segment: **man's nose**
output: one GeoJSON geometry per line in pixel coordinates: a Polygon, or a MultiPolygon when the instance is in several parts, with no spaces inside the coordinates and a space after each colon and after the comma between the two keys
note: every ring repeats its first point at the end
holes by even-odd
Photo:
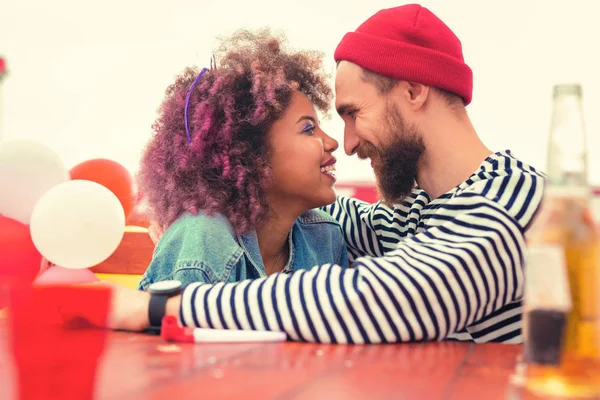
{"type": "Polygon", "coordinates": [[[344,131],[344,149],[346,154],[350,156],[356,153],[360,142],[358,136],[357,136],[354,128],[350,124],[346,124],[344,131]]]}

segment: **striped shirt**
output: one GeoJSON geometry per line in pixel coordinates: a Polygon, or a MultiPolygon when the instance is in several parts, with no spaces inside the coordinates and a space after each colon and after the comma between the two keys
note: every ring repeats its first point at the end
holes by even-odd
{"type": "Polygon", "coordinates": [[[490,155],[473,175],[456,188],[432,201],[423,190],[416,189],[410,197],[394,208],[341,197],[327,209],[342,225],[353,261],[352,268],[344,269],[336,265],[324,265],[291,274],[277,274],[257,280],[213,285],[196,283],[188,286],[182,296],[180,319],[184,325],[217,328],[285,331],[292,340],[329,343],[382,343],[448,339],[465,341],[517,343],[521,341],[521,302],[524,286],[523,266],[524,234],[542,198],[543,178],[535,169],[521,162],[508,151],[490,155]]]}

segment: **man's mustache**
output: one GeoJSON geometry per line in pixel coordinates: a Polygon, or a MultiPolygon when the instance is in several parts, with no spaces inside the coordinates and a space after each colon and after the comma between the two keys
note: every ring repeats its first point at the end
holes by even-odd
{"type": "Polygon", "coordinates": [[[368,142],[364,142],[357,150],[357,155],[359,159],[364,160],[368,158],[373,158],[376,154],[377,156],[378,152],[374,145],[368,142]]]}

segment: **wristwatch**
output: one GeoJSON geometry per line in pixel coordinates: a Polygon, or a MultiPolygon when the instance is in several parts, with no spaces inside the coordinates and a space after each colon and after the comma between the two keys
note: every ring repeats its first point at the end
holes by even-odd
{"type": "Polygon", "coordinates": [[[162,320],[166,312],[166,303],[169,298],[179,294],[182,292],[182,282],[175,280],[169,280],[153,283],[148,288],[148,292],[151,294],[148,311],[150,326],[151,329],[160,329],[162,324],[162,320]]]}

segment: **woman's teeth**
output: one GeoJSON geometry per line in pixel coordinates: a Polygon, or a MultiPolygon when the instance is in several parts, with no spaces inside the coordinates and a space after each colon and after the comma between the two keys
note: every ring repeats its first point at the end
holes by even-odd
{"type": "Polygon", "coordinates": [[[335,170],[336,172],[335,165],[336,164],[334,164],[323,167],[320,168],[322,169],[320,169],[322,173],[327,173],[331,175],[335,175],[335,170]]]}

